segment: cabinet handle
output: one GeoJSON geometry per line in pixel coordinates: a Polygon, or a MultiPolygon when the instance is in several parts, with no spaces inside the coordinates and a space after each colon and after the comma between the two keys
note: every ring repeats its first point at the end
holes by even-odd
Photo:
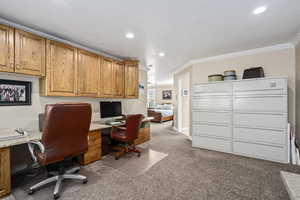
{"type": "Polygon", "coordinates": [[[14,68],[14,63],[10,63],[10,68],[14,68]]]}

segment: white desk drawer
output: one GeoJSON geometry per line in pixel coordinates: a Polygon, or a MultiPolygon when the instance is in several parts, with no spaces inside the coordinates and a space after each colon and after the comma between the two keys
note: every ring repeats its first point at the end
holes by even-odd
{"type": "Polygon", "coordinates": [[[213,97],[201,97],[193,98],[193,103],[192,101],[193,109],[212,110],[232,110],[232,100],[231,96],[215,96],[213,97]]]}
{"type": "Polygon", "coordinates": [[[216,123],[227,124],[231,124],[232,120],[231,112],[225,112],[227,111],[222,112],[218,112],[202,111],[193,111],[192,114],[192,118],[193,122],[201,122],[216,123]]]}
{"type": "Polygon", "coordinates": [[[202,124],[193,124],[192,134],[196,136],[204,135],[207,136],[212,136],[221,137],[232,138],[232,127],[224,125],[203,124],[202,124]]]}
{"type": "Polygon", "coordinates": [[[260,129],[240,128],[234,128],[233,131],[233,140],[235,141],[239,141],[250,142],[266,144],[281,145],[285,145],[287,142],[287,135],[285,131],[265,130],[260,129]]]}
{"type": "Polygon", "coordinates": [[[207,149],[219,151],[226,152],[232,152],[232,146],[231,141],[227,140],[212,138],[207,137],[203,137],[193,136],[192,142],[192,146],[194,147],[198,147],[207,149]]]}
{"type": "Polygon", "coordinates": [[[193,95],[196,96],[203,95],[207,95],[211,94],[212,95],[217,94],[221,95],[220,94],[226,95],[227,93],[228,95],[232,94],[232,85],[231,83],[219,82],[217,83],[212,83],[204,84],[194,85],[193,90],[193,95]]]}
{"type": "Polygon", "coordinates": [[[242,155],[263,159],[281,162],[288,162],[286,149],[282,147],[270,146],[263,145],[250,143],[238,142],[233,142],[233,152],[237,154],[242,155]]]}
{"type": "Polygon", "coordinates": [[[234,82],[233,83],[233,92],[236,93],[240,93],[259,94],[287,94],[287,79],[264,79],[246,80],[234,82]]]}
{"type": "Polygon", "coordinates": [[[274,114],[256,113],[234,113],[233,116],[233,124],[236,126],[242,126],[258,128],[266,128],[281,129],[285,129],[287,126],[287,114],[274,114]]]}
{"type": "Polygon", "coordinates": [[[286,113],[287,111],[287,96],[285,95],[275,95],[269,96],[267,95],[263,96],[257,95],[259,96],[234,96],[233,99],[233,103],[234,111],[256,112],[273,112],[286,113]]]}

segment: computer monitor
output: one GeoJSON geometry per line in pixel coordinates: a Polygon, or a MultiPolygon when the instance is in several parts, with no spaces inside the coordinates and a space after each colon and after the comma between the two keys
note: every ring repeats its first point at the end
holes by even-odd
{"type": "Polygon", "coordinates": [[[101,118],[109,118],[113,117],[122,116],[122,111],[121,102],[113,102],[105,101],[101,101],[100,104],[100,110],[101,118]]]}

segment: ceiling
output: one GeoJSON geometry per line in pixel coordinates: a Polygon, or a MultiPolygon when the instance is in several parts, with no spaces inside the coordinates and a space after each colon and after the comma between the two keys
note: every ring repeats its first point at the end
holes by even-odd
{"type": "Polygon", "coordinates": [[[187,1],[181,0],[111,0],[107,1],[93,0],[49,0],[45,1],[37,0],[0,0],[0,17],[83,45],[94,49],[103,51],[119,57],[137,57],[147,65],[152,65],[155,79],[157,83],[162,84],[171,82],[173,71],[190,60],[200,58],[288,42],[292,39],[300,28],[300,0],[294,0],[191,0],[187,1]],[[267,6],[267,11],[260,15],[253,15],[251,11],[260,6],[267,6]],[[135,33],[135,38],[130,40],[124,37],[127,32],[135,33]],[[164,57],[159,56],[159,52],[166,52],[164,57]]]}

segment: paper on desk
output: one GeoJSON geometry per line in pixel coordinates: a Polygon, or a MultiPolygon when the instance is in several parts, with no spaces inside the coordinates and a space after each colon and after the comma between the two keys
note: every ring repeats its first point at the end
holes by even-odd
{"type": "Polygon", "coordinates": [[[25,131],[24,130],[24,135],[22,135],[15,131],[15,129],[11,128],[13,129],[0,129],[0,141],[7,140],[11,140],[25,137],[29,134],[25,131]]]}

